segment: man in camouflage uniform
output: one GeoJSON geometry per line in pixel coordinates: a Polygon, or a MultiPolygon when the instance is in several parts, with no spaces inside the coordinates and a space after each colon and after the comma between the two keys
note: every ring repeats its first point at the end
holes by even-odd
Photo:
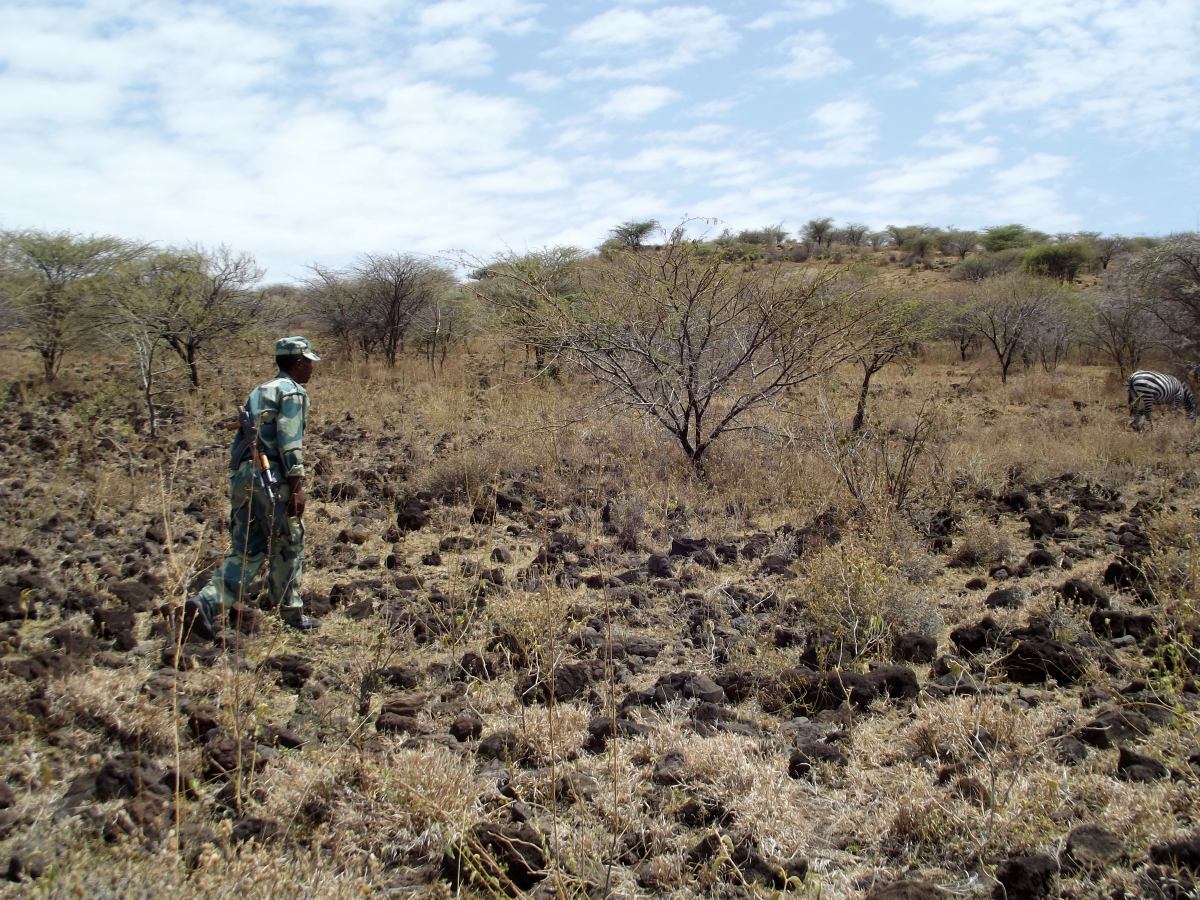
{"type": "Polygon", "coordinates": [[[303,516],[307,500],[302,486],[305,473],[302,446],[309,401],[304,385],[309,381],[316,356],[307,338],[296,336],[279,339],[275,346],[278,376],[251,391],[245,408],[257,431],[257,449],[266,456],[278,486],[274,505],[260,481],[253,456],[253,444],[240,433],[231,450],[229,553],[205,589],[185,602],[184,620],[186,632],[210,640],[216,636],[215,619],[243,597],[269,557],[268,589],[284,624],[304,632],[315,630],[320,623],[305,615],[298,590],[301,575],[304,537],[303,516]]]}

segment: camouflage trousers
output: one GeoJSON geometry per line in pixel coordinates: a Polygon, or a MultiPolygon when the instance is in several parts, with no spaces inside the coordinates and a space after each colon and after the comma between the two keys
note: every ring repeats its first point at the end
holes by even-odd
{"type": "Polygon", "coordinates": [[[230,550],[209,583],[197,596],[213,616],[249,595],[251,585],[265,563],[269,563],[267,583],[270,598],[284,616],[301,611],[303,605],[298,590],[302,573],[304,530],[302,520],[287,517],[288,486],[280,485],[280,500],[273,507],[259,483],[251,461],[246,461],[230,478],[231,511],[229,521],[230,550]]]}

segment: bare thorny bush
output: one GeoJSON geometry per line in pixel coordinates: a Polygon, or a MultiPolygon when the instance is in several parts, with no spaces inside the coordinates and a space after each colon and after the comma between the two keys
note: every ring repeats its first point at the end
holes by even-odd
{"type": "Polygon", "coordinates": [[[802,562],[799,594],[807,626],[853,658],[886,657],[897,637],[910,631],[934,636],[943,624],[927,585],[932,570],[920,563],[926,554],[911,542],[907,545],[902,541],[904,525],[891,521],[851,535],[802,562]]]}
{"type": "Polygon", "coordinates": [[[835,472],[856,512],[897,514],[916,523],[919,512],[945,507],[951,496],[946,461],[950,424],[932,399],[925,401],[913,414],[898,416],[890,422],[869,425],[857,431],[848,431],[841,427],[826,395],[818,397],[806,431],[789,436],[798,445],[807,447],[835,472]]]}

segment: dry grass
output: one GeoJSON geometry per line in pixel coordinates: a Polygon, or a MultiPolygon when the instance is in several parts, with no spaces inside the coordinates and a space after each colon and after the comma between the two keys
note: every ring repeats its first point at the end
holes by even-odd
{"type": "MultiPolygon", "coordinates": [[[[741,881],[726,857],[692,865],[687,854],[714,826],[775,860],[801,853],[812,865],[800,896],[850,897],[912,870],[968,896],[986,896],[997,863],[1013,851],[1057,852],[1071,827],[1096,822],[1121,835],[1133,857],[1189,828],[1200,802],[1195,776],[1143,785],[1115,780],[1116,750],[1097,751],[1070,768],[1054,753],[1059,737],[1091,716],[1074,694],[1015,688],[994,667],[983,673],[997,693],[893,703],[796,722],[762,713],[757,696],[727,707],[757,733],[698,733],[689,701],[630,712],[650,733],[611,742],[603,753],[584,752],[588,721],[669,671],[747,669],[765,680],[798,664],[799,648],[771,646],[769,627],[752,639],[685,632],[688,616],[703,606],[723,628],[735,617],[719,613],[737,588],[780,601],[768,623],[848,638],[871,661],[885,659],[897,633],[916,630],[938,637],[983,615],[982,595],[962,590],[966,578],[1022,557],[1031,544],[1021,521],[994,515],[974,494],[1042,482],[1065,473],[1163,506],[1150,528],[1162,616],[1188,622],[1197,588],[1195,434],[1178,416],[1139,436],[1125,430],[1121,395],[1104,369],[1070,365],[1054,376],[1029,372],[1003,387],[982,358],[961,367],[940,347],[909,372],[884,371],[868,408],[881,432],[911,420],[930,397],[941,406],[937,443],[917,473],[922,500],[897,513],[878,491],[864,508],[819,445],[824,428],[849,422],[854,372],[843,372],[716,447],[701,480],[649,421],[601,409],[585,387],[517,378],[519,363],[482,346],[435,378],[417,361],[391,372],[346,362],[321,367],[312,385],[311,447],[329,482],[353,482],[373,470],[399,492],[426,490],[441,499],[432,528],[385,540],[391,510],[354,497],[311,502],[309,546],[328,549],[346,525],[365,521],[371,536],[356,558],[399,552],[399,570],[421,575],[426,589],[403,595],[383,569],[312,565],[304,588],[325,594],[337,583],[379,581],[364,592],[378,607],[398,599],[420,611],[435,587],[452,599],[441,632],[428,641],[335,612],[315,640],[288,634],[271,622],[230,660],[186,674],[180,692],[215,709],[220,727],[239,735],[298,722],[319,738],[245,777],[243,807],[235,814],[216,802],[221,783],[199,781],[194,797],[177,797],[160,843],[105,842],[81,819],[53,822],[53,810],[73,778],[122,750],[139,749],[194,773],[203,769],[202,747],[187,738],[187,716],[142,690],[158,667],[159,642],[148,638],[151,613],[139,620],[139,643],[123,668],[94,668],[48,681],[40,696],[55,714],[46,724],[22,713],[21,733],[0,744],[0,776],[15,788],[25,825],[0,843],[0,867],[21,842],[43,840],[59,849],[48,874],[22,889],[46,896],[199,892],[211,896],[319,896],[449,894],[436,875],[445,849],[480,821],[502,821],[515,793],[553,846],[553,888],[569,896],[603,885],[611,896],[719,896],[741,881]],[[609,575],[637,567],[680,534],[722,539],[765,532],[773,552],[787,544],[779,525],[803,526],[829,509],[847,521],[841,543],[805,554],[784,576],[766,576],[748,559],[710,570],[696,563],[678,566],[679,589],[656,594],[645,609],[548,577],[529,590],[513,580],[555,531],[571,531],[585,548],[565,561],[585,573],[609,575]],[[521,669],[489,680],[452,675],[464,652],[484,650],[495,634],[510,635],[540,677],[582,654],[572,637],[616,608],[619,628],[668,642],[660,658],[595,685],[597,698],[525,706],[513,688],[521,669]],[[392,664],[412,667],[426,702],[416,719],[426,735],[377,733],[373,721],[393,688],[361,692],[373,672],[392,664]],[[448,723],[468,708],[483,718],[485,734],[512,729],[532,748],[532,764],[482,761],[448,740],[448,723]],[[799,779],[788,776],[789,756],[801,726],[839,735],[850,762],[799,779]],[[532,503],[513,531],[470,519],[474,506],[518,481],[532,503]],[[926,546],[921,530],[944,505],[964,519],[952,538],[966,568],[952,569],[926,546]],[[323,690],[288,689],[258,664],[280,653],[301,653],[323,690]],[[508,584],[473,599],[480,583],[462,562],[491,567],[493,547],[512,551],[508,584]],[[248,814],[279,823],[280,838],[244,845],[230,840],[235,820],[248,814]],[[420,560],[451,532],[478,542],[435,569],[420,560]],[[679,819],[690,800],[728,812],[726,824],[686,825],[679,819]],[[654,784],[654,766],[673,750],[683,755],[681,784],[654,784]],[[599,790],[587,803],[563,796],[562,777],[591,775],[599,790]],[[177,822],[208,827],[213,843],[180,849],[177,822]],[[622,862],[624,840],[643,831],[653,852],[622,862]],[[799,416],[821,393],[829,399],[821,415],[799,416]],[[341,445],[323,436],[336,426],[354,438],[341,445]]],[[[162,580],[160,602],[185,597],[188,582],[222,552],[224,423],[261,366],[233,356],[202,392],[187,397],[162,453],[149,454],[111,390],[54,413],[74,438],[32,475],[5,469],[0,487],[22,495],[5,524],[5,542],[71,565],[54,573],[72,590],[100,591],[144,552],[130,539],[126,554],[75,560],[43,522],[56,511],[142,533],[153,519],[170,523],[170,545],[144,557],[162,580]],[[118,447],[82,461],[106,437],[118,447]]],[[[1084,647],[1093,639],[1084,613],[1059,607],[1054,589],[1066,574],[1055,568],[1022,578],[1023,609],[992,613],[1006,626],[1047,615],[1060,634],[1084,647]]],[[[1195,711],[1180,703],[1173,721],[1138,747],[1183,772],[1200,728],[1195,711]]],[[[1065,875],[1060,890],[1093,897],[1138,883],[1130,865],[1101,876],[1065,875]]],[[[48,648],[51,628],[91,629],[86,615],[23,624],[18,655],[48,648]]],[[[1121,678],[1092,665],[1084,681],[1115,691],[1154,662],[1125,651],[1121,678]]],[[[1111,554],[1099,526],[1087,526],[1101,553],[1077,560],[1071,574],[1097,580],[1111,554]]],[[[0,677],[0,708],[28,710],[39,687],[0,677]]],[[[25,356],[4,354],[15,379],[33,370],[25,356]]],[[[51,396],[34,384],[26,392],[28,409],[51,396]]],[[[86,391],[89,382],[69,373],[60,389],[86,391]]]]}

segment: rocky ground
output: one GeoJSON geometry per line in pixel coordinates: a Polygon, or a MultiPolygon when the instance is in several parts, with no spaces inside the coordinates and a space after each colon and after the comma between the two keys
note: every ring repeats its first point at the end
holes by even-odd
{"type": "MultiPolygon", "coordinates": [[[[46,390],[15,381],[0,411],[0,871],[0,892],[282,894],[690,896],[968,897],[1195,897],[1200,869],[1200,623],[1196,611],[1200,501],[1196,436],[1181,422],[1164,423],[1153,436],[1124,435],[1116,404],[1063,394],[1046,409],[1017,397],[968,393],[959,401],[991,426],[962,418],[947,440],[976,443],[943,459],[939,503],[899,515],[837,497],[832,474],[823,489],[768,490],[748,505],[716,486],[659,490],[628,472],[637,454],[618,433],[574,453],[540,435],[517,454],[475,390],[456,386],[457,430],[415,409],[434,395],[413,389],[407,414],[369,416],[349,379],[316,382],[306,604],[325,624],[316,637],[285,632],[255,596],[236,606],[217,645],[179,641],[173,611],[223,552],[223,396],[193,402],[153,442],[133,431],[126,411],[98,410],[95,384],[46,390]],[[986,445],[1056,422],[1055,442],[1093,442],[1072,470],[1054,469],[1062,450],[999,468],[986,445]]],[[[943,378],[947,397],[960,396],[961,379],[943,378]]]]}

